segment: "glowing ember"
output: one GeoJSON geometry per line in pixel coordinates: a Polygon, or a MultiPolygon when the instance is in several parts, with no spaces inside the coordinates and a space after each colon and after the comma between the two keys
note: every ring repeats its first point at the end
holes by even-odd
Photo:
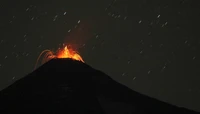
{"type": "Polygon", "coordinates": [[[78,60],[84,62],[80,55],[75,51],[70,48],[69,49],[66,45],[63,50],[61,50],[58,52],[56,57],[59,58],[70,58],[76,60],[78,60]]]}

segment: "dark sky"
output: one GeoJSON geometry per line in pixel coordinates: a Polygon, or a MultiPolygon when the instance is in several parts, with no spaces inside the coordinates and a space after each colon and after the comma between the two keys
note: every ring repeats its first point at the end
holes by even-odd
{"type": "Polygon", "coordinates": [[[0,21],[0,53],[0,90],[29,73],[33,70],[37,58],[41,51],[47,49],[56,50],[64,44],[70,44],[79,51],[86,63],[106,73],[116,80],[137,91],[170,103],[181,106],[200,111],[200,39],[200,34],[199,30],[200,24],[200,9],[198,0],[42,0],[36,0],[32,1],[28,0],[3,0],[0,5],[0,12],[1,16],[0,21]]]}

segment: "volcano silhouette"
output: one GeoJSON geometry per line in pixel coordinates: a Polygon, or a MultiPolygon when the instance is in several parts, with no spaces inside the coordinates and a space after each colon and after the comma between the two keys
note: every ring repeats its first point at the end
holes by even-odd
{"type": "Polygon", "coordinates": [[[0,114],[62,114],[169,114],[174,113],[179,114],[199,114],[199,112],[192,111],[187,109],[175,106],[144,95],[132,90],[125,86],[115,81],[103,72],[94,69],[88,65],[79,61],[74,60],[70,59],[52,59],[28,75],[21,79],[4,89],[0,93],[0,114]]]}

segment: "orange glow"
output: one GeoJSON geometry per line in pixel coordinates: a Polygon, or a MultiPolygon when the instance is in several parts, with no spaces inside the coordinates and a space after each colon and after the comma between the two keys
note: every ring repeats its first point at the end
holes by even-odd
{"type": "Polygon", "coordinates": [[[59,49],[56,55],[53,51],[49,50],[46,50],[42,51],[38,57],[36,62],[34,70],[35,68],[36,70],[36,68],[39,64],[40,61],[42,65],[43,64],[47,62],[52,59],[57,58],[69,58],[80,61],[84,63],[83,59],[82,58],[78,53],[79,52],[74,51],[71,47],[70,49],[69,46],[65,46],[63,49],[59,49]]]}
{"type": "Polygon", "coordinates": [[[69,58],[80,61],[84,62],[82,58],[78,53],[67,46],[65,46],[64,49],[63,49],[58,52],[56,57],[59,58],[69,58]]]}

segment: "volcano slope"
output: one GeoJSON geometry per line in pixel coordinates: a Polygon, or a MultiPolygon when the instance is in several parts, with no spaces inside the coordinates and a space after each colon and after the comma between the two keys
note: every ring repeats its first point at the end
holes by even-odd
{"type": "Polygon", "coordinates": [[[23,78],[20,79],[0,92],[0,114],[12,114],[16,113],[21,114],[169,114],[174,113],[179,114],[200,114],[200,113],[166,103],[139,93],[130,89],[127,87],[115,81],[107,75],[101,71],[97,70],[82,62],[70,59],[52,59],[46,63],[41,66],[37,69],[23,78]]]}

